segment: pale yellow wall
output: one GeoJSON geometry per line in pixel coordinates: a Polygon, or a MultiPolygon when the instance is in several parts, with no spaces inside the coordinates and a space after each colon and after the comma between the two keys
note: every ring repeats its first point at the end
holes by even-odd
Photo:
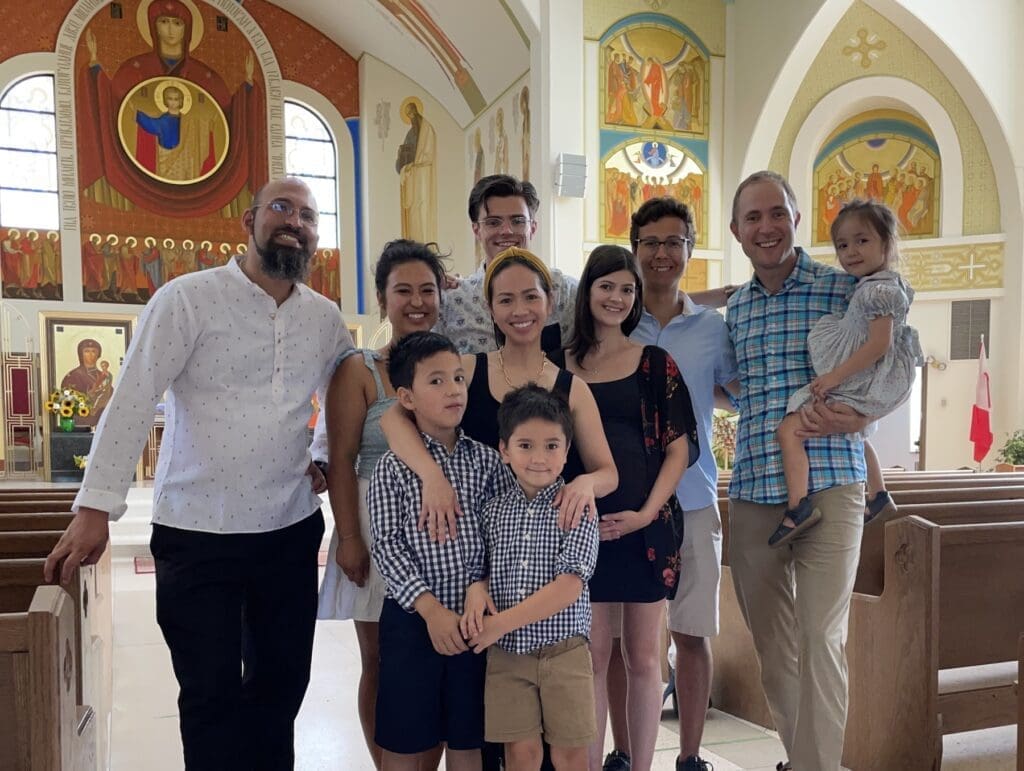
{"type": "Polygon", "coordinates": [[[643,13],[657,13],[669,16],[687,25],[709,49],[712,55],[724,55],[726,43],[726,19],[725,4],[720,0],[673,0],[669,2],[653,3],[648,0],[584,0],[584,37],[591,40],[599,39],[612,24],[631,15],[643,13]]]}
{"type": "Polygon", "coordinates": [[[792,147],[798,132],[816,103],[837,86],[861,77],[885,75],[904,78],[921,86],[943,106],[953,123],[963,153],[963,171],[943,166],[943,174],[963,175],[963,234],[970,235],[1001,232],[1000,206],[994,170],[979,129],[963,100],[947,77],[924,51],[891,22],[866,4],[858,1],[854,3],[839,22],[809,66],[776,140],[769,167],[788,174],[792,147]],[[870,66],[865,68],[844,51],[862,28],[876,35],[885,46],[870,66]]]}
{"type": "Polygon", "coordinates": [[[471,268],[472,263],[464,252],[465,237],[469,227],[465,212],[466,191],[464,181],[464,131],[439,103],[414,82],[389,66],[369,55],[360,58],[360,105],[363,159],[365,244],[369,276],[367,281],[368,307],[372,309],[372,268],[381,249],[387,241],[401,236],[400,182],[395,167],[398,148],[404,140],[409,127],[398,115],[403,99],[413,95],[422,101],[424,117],[434,129],[436,137],[437,224],[438,243],[443,252],[452,251],[451,267],[460,272],[471,268]],[[388,133],[380,138],[375,121],[378,104],[390,102],[388,133]]]}

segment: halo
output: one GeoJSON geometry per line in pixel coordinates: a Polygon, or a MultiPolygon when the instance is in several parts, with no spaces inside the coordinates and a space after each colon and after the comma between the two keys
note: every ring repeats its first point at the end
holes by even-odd
{"type": "Polygon", "coordinates": [[[125,245],[133,249],[137,244],[138,242],[135,236],[128,236],[125,240],[125,245]]]}
{"type": "Polygon", "coordinates": [[[13,239],[20,239],[21,235],[20,230],[16,228],[8,228],[8,238],[13,239]]]}
{"type": "Polygon", "coordinates": [[[209,240],[205,240],[201,242],[201,248],[205,250],[210,250],[212,247],[212,242],[209,240]]]}
{"type": "MultiPolygon", "coordinates": [[[[190,11],[192,18],[192,33],[188,51],[193,51],[200,43],[204,33],[204,23],[201,15],[193,0],[180,0],[190,11]]],[[[142,0],[137,10],[137,26],[142,37],[149,46],[153,47],[153,42],[149,27],[148,10],[153,0],[142,0]]]]}
{"type": "Polygon", "coordinates": [[[183,94],[181,113],[183,115],[187,114],[192,108],[192,95],[185,82],[175,79],[166,79],[157,85],[154,91],[154,102],[161,113],[168,112],[164,98],[164,93],[166,89],[172,87],[177,89],[183,94]]]}
{"type": "Polygon", "coordinates": [[[38,231],[34,229],[31,229],[26,232],[26,236],[30,241],[34,241],[38,240],[39,235],[38,231]]]}
{"type": "Polygon", "coordinates": [[[190,239],[187,238],[182,241],[182,248],[186,250],[192,250],[194,247],[194,242],[190,239]]]}
{"type": "Polygon", "coordinates": [[[115,234],[108,234],[106,241],[110,245],[115,246],[119,243],[119,237],[115,234]]]}
{"type": "Polygon", "coordinates": [[[157,242],[153,236],[146,236],[143,241],[144,245],[149,248],[151,248],[155,246],[157,242]]]}
{"type": "Polygon", "coordinates": [[[92,243],[97,246],[102,243],[102,237],[97,233],[93,233],[89,235],[88,240],[92,243]]]}
{"type": "Polygon", "coordinates": [[[409,104],[413,104],[417,108],[417,112],[422,116],[424,111],[422,102],[417,96],[409,96],[400,104],[400,117],[403,122],[407,124],[411,123],[411,119],[407,116],[406,109],[409,104]]]}
{"type": "Polygon", "coordinates": [[[173,249],[175,246],[175,241],[168,237],[163,240],[163,244],[164,248],[173,249]]]}

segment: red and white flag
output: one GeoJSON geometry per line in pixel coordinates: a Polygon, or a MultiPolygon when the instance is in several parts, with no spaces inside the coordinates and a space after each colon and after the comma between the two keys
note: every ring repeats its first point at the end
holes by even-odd
{"type": "Polygon", "coordinates": [[[978,374],[975,401],[972,411],[970,431],[970,440],[974,445],[974,461],[980,463],[990,451],[993,443],[993,434],[991,428],[991,407],[990,382],[983,335],[980,344],[978,363],[978,374]]]}

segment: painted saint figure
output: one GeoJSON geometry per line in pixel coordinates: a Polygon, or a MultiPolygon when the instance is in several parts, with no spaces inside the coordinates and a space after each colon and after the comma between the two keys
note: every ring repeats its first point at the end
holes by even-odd
{"type": "Polygon", "coordinates": [[[399,147],[396,162],[396,170],[400,176],[401,222],[403,237],[425,243],[436,242],[436,137],[434,129],[422,115],[422,103],[415,97],[408,97],[402,104],[400,111],[402,118],[410,127],[403,142],[399,147]]]}
{"type": "Polygon", "coordinates": [[[75,109],[79,144],[95,151],[78,155],[79,180],[84,196],[109,203],[115,190],[130,204],[175,217],[195,217],[217,212],[237,200],[248,206],[251,191],[267,180],[267,142],[265,97],[255,74],[255,59],[250,51],[245,54],[245,80],[232,92],[220,74],[191,54],[203,36],[203,18],[180,0],[154,0],[140,19],[139,33],[151,49],[127,58],[109,70],[101,64],[95,19],[82,35],[89,58],[77,73],[75,109]],[[139,125],[139,134],[152,137],[153,158],[136,163],[138,147],[122,142],[118,117],[121,107],[131,107],[130,99],[146,81],[154,79],[177,80],[182,99],[177,142],[173,140],[174,111],[165,104],[149,130],[137,123],[135,109],[128,114],[129,125],[139,125]],[[193,84],[207,94],[222,114],[230,140],[221,163],[214,174],[190,185],[167,185],[152,176],[179,181],[199,178],[186,176],[193,168],[201,170],[209,157],[209,134],[201,123],[193,128],[188,124],[214,106],[208,102],[202,111],[197,103],[189,116],[190,89],[181,83],[193,84]],[[140,172],[140,167],[155,171],[153,176],[140,172]],[[155,157],[161,149],[166,155],[162,162],[155,157]],[[171,173],[160,174],[160,163],[171,173]]]}
{"type": "Polygon", "coordinates": [[[157,85],[154,98],[158,108],[165,107],[164,111],[155,117],[136,109],[135,120],[139,128],[136,144],[136,159],[145,167],[158,176],[168,180],[185,181],[198,179],[214,168],[216,161],[216,151],[212,126],[207,117],[190,114],[192,98],[184,84],[169,80],[157,85]]]}
{"type": "Polygon", "coordinates": [[[90,405],[90,414],[86,417],[75,416],[75,420],[78,425],[95,426],[100,415],[113,393],[112,376],[109,371],[109,362],[103,362],[99,368],[97,363],[102,353],[102,346],[96,339],[86,338],[79,342],[77,349],[79,365],[66,373],[61,382],[61,388],[77,390],[88,398],[90,405]]]}

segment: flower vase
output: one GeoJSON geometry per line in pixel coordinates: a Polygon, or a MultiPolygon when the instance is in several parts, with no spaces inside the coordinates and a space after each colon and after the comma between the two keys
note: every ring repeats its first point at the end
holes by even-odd
{"type": "Polygon", "coordinates": [[[67,432],[72,432],[75,426],[74,419],[69,417],[60,417],[59,420],[59,427],[62,431],[67,432]]]}

